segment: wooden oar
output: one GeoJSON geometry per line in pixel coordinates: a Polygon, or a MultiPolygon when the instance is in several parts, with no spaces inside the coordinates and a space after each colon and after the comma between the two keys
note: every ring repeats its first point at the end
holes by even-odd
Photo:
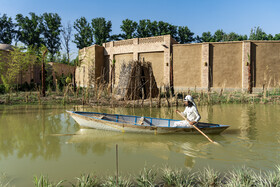
{"type": "MultiPolygon", "coordinates": [[[[219,144],[211,139],[197,127],[195,125],[191,125],[204,136],[211,142],[217,144],[219,144]]],[[[189,120],[177,110],[177,113],[187,121],[190,123],[188,124],[191,124],[189,120]]]]}

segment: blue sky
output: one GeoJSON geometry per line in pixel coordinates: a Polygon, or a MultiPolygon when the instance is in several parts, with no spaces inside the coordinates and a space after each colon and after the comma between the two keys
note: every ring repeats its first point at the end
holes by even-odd
{"type": "MultiPolygon", "coordinates": [[[[29,12],[34,12],[39,15],[46,12],[51,13],[57,13],[62,19],[64,26],[69,20],[72,24],[75,20],[83,16],[89,21],[93,18],[99,17],[103,17],[107,20],[111,20],[112,24],[112,30],[111,34],[116,34],[121,33],[120,26],[123,20],[127,18],[136,21],[143,19],[147,19],[159,21],[164,21],[177,26],[187,26],[195,35],[199,35],[203,32],[209,31],[213,34],[217,29],[223,29],[225,33],[234,32],[244,35],[245,34],[249,35],[251,28],[259,26],[268,34],[274,35],[280,33],[280,13],[279,9],[280,5],[280,1],[274,0],[211,0],[140,0],[136,1],[132,0],[0,0],[0,15],[5,13],[10,17],[15,18],[16,14],[20,13],[27,17],[29,12]]],[[[71,44],[72,53],[76,53],[77,50],[74,44],[71,44]]]]}

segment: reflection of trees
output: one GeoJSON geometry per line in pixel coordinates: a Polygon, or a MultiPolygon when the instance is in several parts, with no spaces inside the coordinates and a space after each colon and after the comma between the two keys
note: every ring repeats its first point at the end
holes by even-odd
{"type": "Polygon", "coordinates": [[[7,157],[15,152],[19,158],[30,156],[33,160],[41,155],[44,159],[58,158],[60,154],[60,150],[59,137],[50,137],[44,135],[60,132],[62,128],[60,115],[52,115],[52,113],[46,113],[50,110],[42,106],[31,106],[27,107],[21,106],[14,106],[12,107],[4,107],[4,109],[0,111],[1,120],[0,127],[0,158],[2,154],[2,156],[7,157]]]}

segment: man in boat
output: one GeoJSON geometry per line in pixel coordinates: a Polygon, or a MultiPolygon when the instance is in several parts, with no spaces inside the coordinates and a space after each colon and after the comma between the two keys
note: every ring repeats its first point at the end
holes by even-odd
{"type": "Polygon", "coordinates": [[[174,127],[191,127],[197,123],[200,119],[201,117],[198,111],[195,103],[193,99],[190,95],[187,95],[184,99],[184,105],[186,105],[186,107],[184,111],[181,114],[186,117],[189,121],[189,123],[187,120],[179,121],[174,123],[174,127]]]}

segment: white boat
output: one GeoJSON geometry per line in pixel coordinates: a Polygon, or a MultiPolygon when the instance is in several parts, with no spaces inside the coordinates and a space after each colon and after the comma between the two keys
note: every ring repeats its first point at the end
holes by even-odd
{"type": "MultiPolygon", "coordinates": [[[[83,128],[92,128],[97,129],[114,131],[123,132],[150,133],[158,134],[177,133],[195,133],[195,134],[199,133],[195,128],[189,127],[173,127],[173,123],[180,120],[158,118],[138,116],[126,115],[114,114],[91,112],[67,111],[78,124],[83,128]]],[[[198,122],[195,126],[205,133],[210,134],[219,134],[230,126],[224,125],[208,123],[198,122]]]]}

